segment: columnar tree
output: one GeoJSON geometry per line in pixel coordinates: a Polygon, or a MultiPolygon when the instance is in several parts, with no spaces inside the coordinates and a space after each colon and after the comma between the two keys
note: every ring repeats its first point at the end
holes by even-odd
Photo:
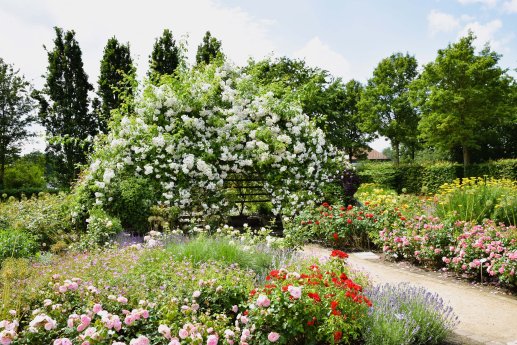
{"type": "Polygon", "coordinates": [[[98,80],[98,94],[101,100],[99,125],[101,131],[107,133],[107,125],[111,117],[111,110],[118,109],[127,97],[131,97],[133,93],[133,89],[131,84],[131,80],[136,71],[131,57],[129,43],[125,44],[119,43],[117,39],[114,37],[109,39],[104,49],[104,53],[101,62],[99,79],[98,80]]]}
{"type": "Polygon", "coordinates": [[[79,45],[75,38],[75,31],[64,31],[60,28],[55,27],[54,49],[47,51],[49,65],[45,76],[46,82],[43,90],[35,95],[40,103],[40,110],[39,115],[41,123],[45,126],[48,140],[47,152],[56,162],[56,170],[61,174],[63,182],[70,182],[76,177],[79,171],[78,164],[86,164],[86,154],[89,148],[89,139],[98,133],[98,120],[95,114],[89,111],[89,103],[88,92],[93,89],[83,68],[82,55],[79,45]]]}
{"type": "Polygon", "coordinates": [[[359,105],[359,109],[368,120],[370,130],[377,130],[379,134],[385,136],[390,139],[394,152],[394,159],[396,164],[399,164],[400,152],[400,145],[404,144],[408,145],[414,142],[414,139],[417,135],[417,129],[419,117],[417,111],[410,102],[409,97],[409,85],[416,78],[418,65],[416,58],[408,54],[404,55],[400,53],[396,53],[387,58],[383,59],[374,70],[373,76],[368,82],[359,105]]]}
{"type": "Polygon", "coordinates": [[[33,107],[33,102],[30,96],[30,84],[25,80],[23,76],[19,75],[19,71],[14,70],[13,66],[6,63],[0,57],[0,190],[4,187],[5,168],[9,157],[18,152],[20,141],[31,135],[28,126],[35,120],[31,113],[33,107]]]}
{"type": "Polygon", "coordinates": [[[490,50],[488,45],[477,54],[473,44],[475,37],[471,32],[465,37],[461,38],[457,43],[449,44],[447,48],[439,50],[436,60],[426,65],[422,74],[413,86],[415,103],[421,107],[422,117],[419,126],[422,138],[430,145],[450,150],[460,147],[463,155],[463,162],[466,167],[471,161],[471,150],[478,148],[490,129],[508,122],[515,110],[515,102],[511,96],[512,90],[512,79],[507,75],[507,71],[498,66],[500,55],[490,50]]]}
{"type": "Polygon", "coordinates": [[[149,62],[150,67],[148,73],[149,79],[154,82],[157,83],[162,75],[173,75],[180,62],[180,52],[173,37],[172,32],[168,29],[164,29],[162,36],[155,41],[149,62]]]}
{"type": "Polygon", "coordinates": [[[210,31],[206,31],[205,35],[202,42],[198,47],[196,55],[196,63],[199,65],[203,63],[207,65],[214,59],[219,55],[222,55],[221,48],[221,42],[211,35],[210,31]]]}

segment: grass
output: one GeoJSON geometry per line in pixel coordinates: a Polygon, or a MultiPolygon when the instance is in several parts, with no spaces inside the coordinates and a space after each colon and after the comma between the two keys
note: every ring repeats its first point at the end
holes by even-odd
{"type": "Polygon", "coordinates": [[[171,254],[178,260],[182,260],[187,259],[195,264],[210,261],[215,261],[227,264],[237,264],[242,268],[254,270],[259,275],[268,270],[273,264],[273,254],[266,251],[259,250],[259,248],[239,245],[222,239],[218,239],[203,237],[199,237],[185,243],[172,243],[167,246],[166,251],[171,254]]]}

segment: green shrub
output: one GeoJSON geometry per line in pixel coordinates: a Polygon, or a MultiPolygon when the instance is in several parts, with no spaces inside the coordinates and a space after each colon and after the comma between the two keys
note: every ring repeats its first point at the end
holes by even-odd
{"type": "Polygon", "coordinates": [[[403,192],[406,193],[418,194],[421,192],[423,183],[423,173],[425,169],[423,166],[419,165],[408,164],[406,165],[402,165],[396,168],[397,174],[397,180],[396,191],[399,193],[403,192]]]}
{"type": "Polygon", "coordinates": [[[35,253],[38,248],[38,244],[34,236],[28,233],[18,230],[6,229],[8,230],[0,230],[0,263],[7,258],[18,258],[29,257],[35,253]]]}
{"type": "Polygon", "coordinates": [[[122,231],[122,227],[119,219],[109,215],[102,209],[98,208],[94,208],[90,210],[89,218],[87,220],[87,233],[82,237],[78,246],[81,249],[88,249],[95,246],[107,244],[113,237],[115,235],[122,231]]]}
{"type": "Polygon", "coordinates": [[[11,198],[5,202],[0,203],[0,218],[3,218],[2,222],[7,223],[9,228],[26,232],[34,236],[41,245],[47,248],[54,243],[63,240],[70,242],[76,240],[76,224],[74,220],[74,214],[75,204],[73,196],[69,194],[62,193],[55,195],[45,193],[35,196],[29,199],[23,197],[21,201],[11,198]]]}
{"type": "Polygon", "coordinates": [[[445,183],[450,183],[459,176],[463,168],[461,165],[453,163],[447,162],[439,162],[429,165],[424,166],[422,187],[424,188],[423,191],[430,193],[434,193],[445,183]]]}
{"type": "Polygon", "coordinates": [[[363,183],[375,183],[382,186],[392,189],[398,190],[402,188],[398,188],[398,172],[395,166],[390,162],[376,162],[374,163],[362,163],[358,168],[358,173],[360,178],[363,183]]]}
{"type": "Polygon", "coordinates": [[[119,218],[124,228],[128,229],[141,234],[146,233],[148,228],[148,218],[151,214],[150,210],[151,206],[155,204],[158,197],[153,185],[146,179],[134,177],[129,177],[122,180],[116,184],[113,200],[109,207],[110,212],[119,218]]]}

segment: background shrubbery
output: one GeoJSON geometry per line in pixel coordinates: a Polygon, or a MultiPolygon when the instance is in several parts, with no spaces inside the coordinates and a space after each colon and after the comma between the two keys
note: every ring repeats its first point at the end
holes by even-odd
{"type": "Polygon", "coordinates": [[[461,164],[446,162],[438,162],[424,165],[414,164],[402,164],[397,167],[390,162],[366,162],[358,164],[358,173],[364,183],[374,183],[388,188],[393,189],[399,193],[403,192],[410,193],[433,193],[437,192],[439,187],[445,183],[452,183],[456,178],[471,177],[491,177],[501,179],[517,180],[517,159],[507,159],[479,164],[474,164],[467,167],[466,172],[461,164]]]}

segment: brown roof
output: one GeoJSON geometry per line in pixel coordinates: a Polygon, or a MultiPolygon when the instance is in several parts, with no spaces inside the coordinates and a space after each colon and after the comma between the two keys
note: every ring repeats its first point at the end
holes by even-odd
{"type": "MultiPolygon", "coordinates": [[[[367,157],[365,157],[369,160],[390,160],[389,158],[382,153],[373,149],[370,149],[367,153],[367,157]]],[[[353,160],[357,160],[357,157],[353,156],[352,158],[353,160]]]]}
{"type": "Polygon", "coordinates": [[[367,159],[370,160],[389,160],[389,158],[382,153],[373,149],[372,149],[368,152],[367,159]]]}

